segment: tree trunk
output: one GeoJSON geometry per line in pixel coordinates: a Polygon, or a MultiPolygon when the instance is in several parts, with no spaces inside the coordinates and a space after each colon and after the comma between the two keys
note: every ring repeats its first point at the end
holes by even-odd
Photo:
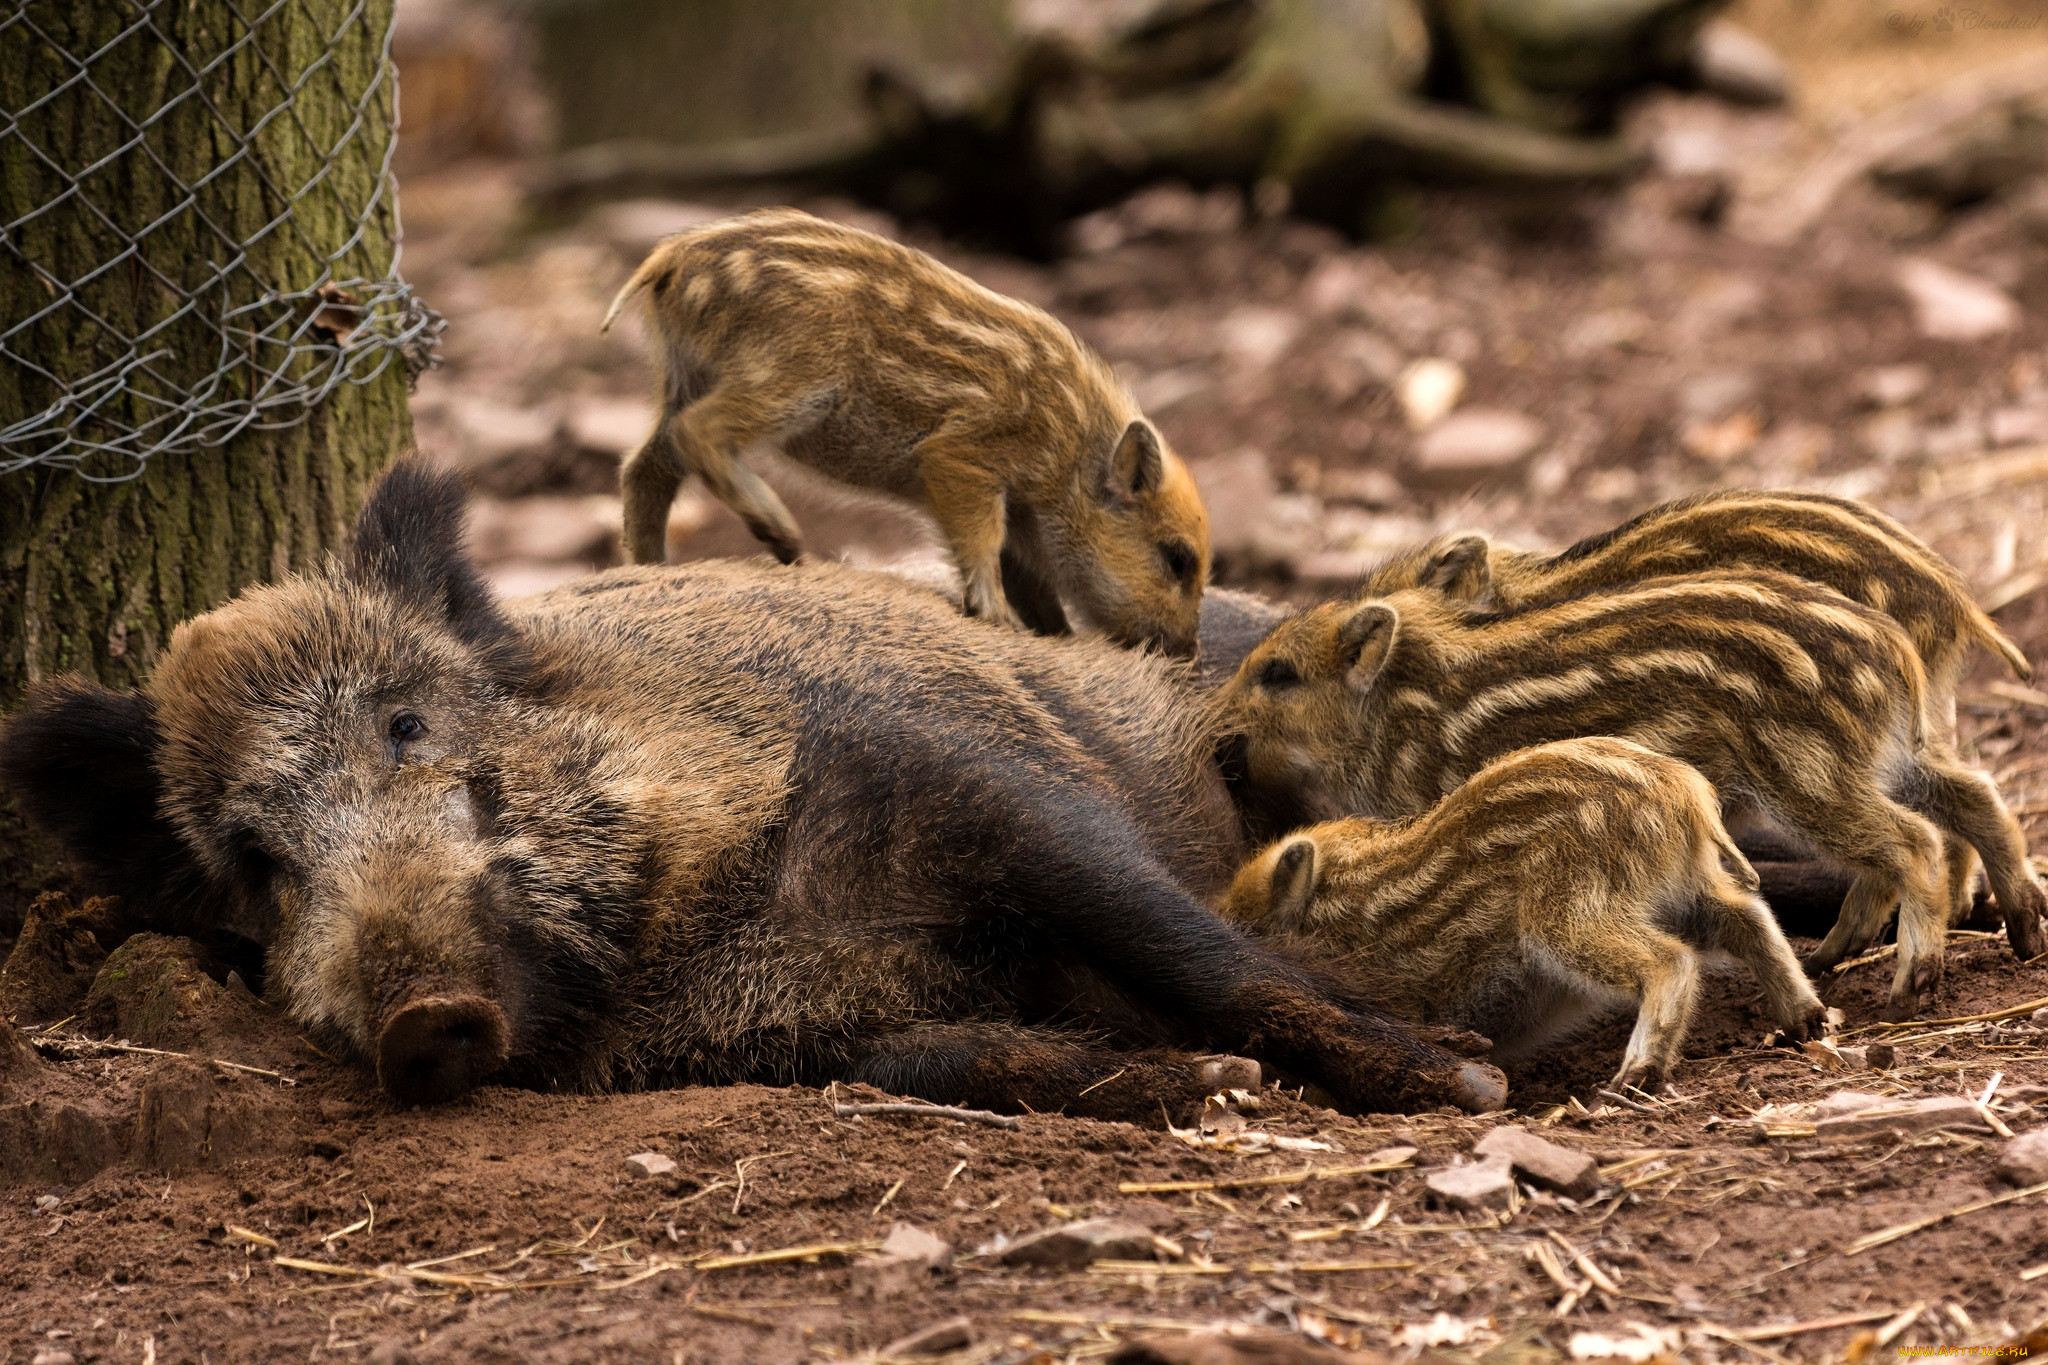
{"type": "MultiPolygon", "coordinates": [[[[388,78],[353,135],[357,98],[374,88],[393,0],[373,0],[355,23],[347,0],[298,0],[262,22],[253,41],[207,70],[247,32],[224,0],[148,5],[159,32],[121,34],[139,15],[129,7],[34,0],[26,8],[40,39],[14,28],[0,45],[0,110],[20,111],[59,90],[70,71],[60,54],[105,53],[89,67],[90,84],[65,89],[0,139],[0,219],[17,220],[36,204],[57,206],[0,237],[0,331],[13,329],[78,281],[79,307],[60,307],[15,336],[0,359],[0,426],[45,409],[64,390],[35,367],[72,379],[119,357],[122,337],[161,326],[150,347],[170,351],[159,371],[183,384],[205,377],[220,361],[219,338],[196,319],[176,320],[183,293],[197,290],[246,242],[256,275],[283,290],[305,290],[359,229],[357,206],[370,202],[393,125],[388,78]],[[138,123],[168,103],[172,110],[147,133],[147,147],[121,151],[138,123]],[[121,251],[121,238],[139,239],[138,254],[117,268],[86,278],[121,251]],[[65,198],[65,175],[112,158],[65,198]],[[284,228],[262,232],[308,182],[284,228]],[[311,69],[289,111],[262,123],[311,69]],[[200,69],[205,98],[177,99],[200,69]],[[237,142],[260,126],[246,157],[232,158],[237,142]],[[177,186],[205,183],[193,204],[177,186]]],[[[271,430],[249,427],[220,446],[156,454],[131,481],[98,483],[47,463],[0,477],[0,710],[12,706],[35,680],[78,671],[115,687],[141,682],[176,623],[255,583],[318,564],[343,534],[373,474],[411,439],[404,367],[395,355],[367,384],[344,383],[302,420],[271,430]]],[[[0,792],[0,934],[12,934],[31,895],[63,878],[52,851],[33,842],[0,792]]],[[[335,272],[377,280],[389,267],[397,219],[388,194],[335,272]]],[[[249,276],[231,276],[196,297],[202,309],[254,301],[249,276]]],[[[109,404],[109,416],[134,424],[151,415],[145,401],[127,393],[109,404]]],[[[133,465],[87,462],[88,472],[117,476],[133,465]]],[[[230,397],[249,393],[247,375],[229,375],[230,397]]],[[[299,417],[287,407],[266,421],[299,417]]]]}

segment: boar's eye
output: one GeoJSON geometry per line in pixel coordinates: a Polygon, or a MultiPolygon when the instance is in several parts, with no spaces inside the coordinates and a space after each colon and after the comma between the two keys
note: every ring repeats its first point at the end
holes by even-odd
{"type": "Polygon", "coordinates": [[[392,718],[389,725],[389,734],[393,741],[399,745],[424,737],[428,729],[424,721],[414,713],[407,711],[399,711],[392,718]]]}
{"type": "Polygon", "coordinates": [[[1272,690],[1284,690],[1298,685],[1301,680],[1298,670],[1292,662],[1283,658],[1273,658],[1266,662],[1257,674],[1257,682],[1261,687],[1272,690]]]}
{"type": "Polygon", "coordinates": [[[1199,557],[1191,546],[1182,541],[1175,540],[1161,543],[1158,548],[1162,560],[1170,576],[1184,584],[1192,584],[1199,569],[1199,557]]]}

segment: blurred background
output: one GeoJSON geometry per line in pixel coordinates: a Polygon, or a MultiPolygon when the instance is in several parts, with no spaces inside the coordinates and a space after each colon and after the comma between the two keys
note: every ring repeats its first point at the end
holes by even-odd
{"type": "MultiPolygon", "coordinates": [[[[421,447],[477,482],[476,544],[501,590],[530,592],[617,561],[616,464],[651,423],[646,339],[636,314],[600,336],[608,299],[662,236],[742,207],[789,202],[920,246],[996,289],[1048,307],[1111,360],[1195,471],[1215,517],[1219,580],[1301,598],[1336,590],[1386,552],[1447,527],[1476,527],[1531,545],[1558,545],[1666,498],[1718,484],[1796,485],[1873,499],[1938,544],[2038,657],[2048,637],[2048,18],[2029,0],[1966,7],[1898,0],[617,0],[398,0],[404,273],[449,320],[443,368],[423,376],[413,403],[421,447]]],[[[944,565],[919,518],[773,469],[814,550],[864,563],[944,565]]],[[[672,558],[759,552],[730,513],[687,490],[671,522],[672,558]]],[[[1978,702],[1994,749],[2048,709],[1984,672],[1978,702]]]]}

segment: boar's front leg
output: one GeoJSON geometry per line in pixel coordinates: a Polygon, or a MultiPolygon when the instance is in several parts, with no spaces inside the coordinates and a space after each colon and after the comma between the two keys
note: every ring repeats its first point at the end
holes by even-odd
{"type": "Polygon", "coordinates": [[[1087,1045],[1055,1032],[989,1024],[920,1026],[874,1040],[870,1049],[836,1070],[839,1078],[933,1101],[1011,1113],[1039,1112],[1152,1125],[1164,1114],[1175,1122],[1195,1116],[1204,1097],[1226,1087],[1256,1089],[1261,1081],[1257,1063],[1230,1057],[1196,1058],[1164,1051],[1118,1052],[1087,1045]]]}
{"type": "Polygon", "coordinates": [[[1013,803],[991,803],[990,810],[1007,820],[1005,855],[987,860],[987,900],[1054,932],[1083,953],[1096,972],[1136,998],[1180,1016],[1210,1048],[1256,1057],[1318,1082],[1344,1106],[1359,1111],[1403,1111],[1450,1103],[1475,1113],[1497,1109],[1505,1096],[1505,1079],[1498,1070],[1428,1043],[1391,1018],[1344,1007],[1314,976],[1267,953],[1242,932],[1206,910],[1171,879],[1124,815],[1064,791],[1048,791],[1021,811],[1013,803]]]}

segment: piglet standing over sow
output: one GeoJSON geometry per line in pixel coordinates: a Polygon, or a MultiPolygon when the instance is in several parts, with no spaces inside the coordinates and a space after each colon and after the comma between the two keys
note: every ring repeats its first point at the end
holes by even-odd
{"type": "Polygon", "coordinates": [[[690,230],[659,245],[614,298],[607,329],[633,296],[646,291],[663,379],[657,427],[621,468],[625,540],[635,563],[662,562],[669,507],[683,477],[695,472],[785,564],[801,553],[800,534],[784,503],[741,459],[751,446],[776,444],[787,457],[843,482],[923,506],[947,540],[962,576],[965,611],[1052,634],[1067,629],[1063,603],[1118,642],[1193,654],[1199,605],[1209,566],[1207,517],[1191,476],[1107,365],[1048,313],[986,289],[920,251],[792,209],[769,209],[690,230]]]}
{"type": "Polygon", "coordinates": [[[265,992],[318,1037],[374,1064],[384,1088],[407,1102],[451,1099],[486,1079],[583,1090],[679,1083],[861,1081],[934,1100],[1151,1121],[1188,1110],[1218,1081],[1245,1084],[1245,1066],[1201,1063],[1178,1047],[1249,1052],[1316,1081],[1349,1106],[1498,1105],[1500,1073],[1422,1041],[1337,981],[1271,956],[1183,889],[1218,889],[1234,863],[1235,817],[1210,757],[1214,736],[1184,690],[1183,665],[1089,640],[1049,640],[975,625],[930,591],[830,564],[781,569],[730,563],[621,569],[501,608],[461,551],[462,492],[452,478],[401,464],[370,495],[347,563],[252,591],[178,628],[145,692],[116,694],[73,678],[40,686],[0,736],[0,777],[31,819],[63,843],[95,890],[123,895],[158,923],[195,922],[237,902],[271,923],[265,992]]]}
{"type": "Polygon", "coordinates": [[[1696,1009],[1701,955],[1728,954],[1747,964],[1762,986],[1772,1016],[1792,1036],[1804,1038],[1820,1026],[1824,1010],[1767,907],[1756,897],[1757,877],[1723,829],[1714,788],[1692,767],[1621,739],[1587,738],[1529,747],[1490,763],[1422,817],[1402,822],[1355,818],[1315,825],[1272,844],[1240,870],[1224,903],[1227,916],[1265,934],[1305,937],[1341,951],[1388,1005],[1414,1017],[1465,1027],[1492,1038],[1496,1061],[1529,1056],[1611,1003],[1633,1004],[1639,1014],[1614,1083],[1652,1088],[1676,1065],[1696,1009]]]}

